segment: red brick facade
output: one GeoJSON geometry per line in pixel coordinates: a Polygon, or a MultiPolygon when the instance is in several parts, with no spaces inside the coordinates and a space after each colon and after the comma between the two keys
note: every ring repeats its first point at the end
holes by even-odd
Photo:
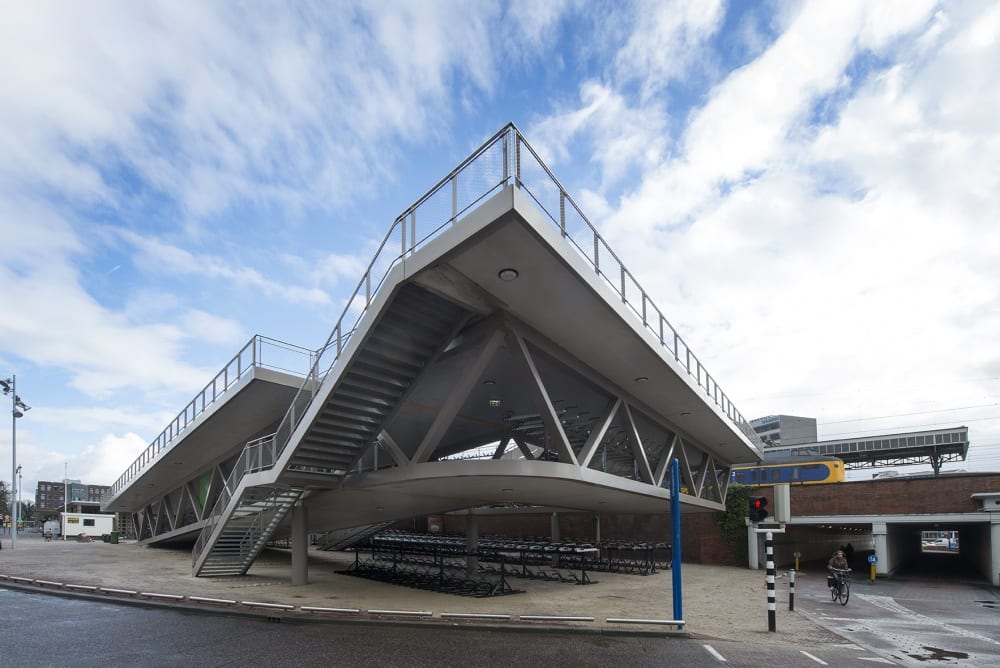
{"type": "MultiPolygon", "coordinates": [[[[790,490],[791,513],[795,516],[888,514],[956,513],[981,511],[982,503],[971,499],[972,493],[987,492],[1000,492],[1000,473],[968,473],[964,474],[951,474],[935,478],[931,476],[923,477],[882,478],[876,480],[820,485],[792,486],[790,490]]],[[[760,495],[770,498],[773,511],[773,491],[769,488],[761,488],[760,495]]]]}

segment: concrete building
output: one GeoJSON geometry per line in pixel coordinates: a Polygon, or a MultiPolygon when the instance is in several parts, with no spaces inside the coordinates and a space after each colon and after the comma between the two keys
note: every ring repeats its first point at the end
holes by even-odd
{"type": "Polygon", "coordinates": [[[785,415],[771,415],[765,417],[757,418],[750,421],[751,426],[764,443],[765,447],[809,443],[815,443],[817,439],[817,423],[815,418],[801,417],[785,415]]]}
{"type": "Polygon", "coordinates": [[[102,485],[86,484],[78,480],[70,480],[65,483],[61,481],[39,481],[36,488],[35,500],[36,518],[40,521],[47,519],[57,519],[63,510],[66,501],[100,504],[110,492],[110,486],[102,485]]]}

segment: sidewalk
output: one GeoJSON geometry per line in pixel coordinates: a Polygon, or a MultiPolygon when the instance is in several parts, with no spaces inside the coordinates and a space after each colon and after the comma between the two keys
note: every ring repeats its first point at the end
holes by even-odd
{"type": "MultiPolygon", "coordinates": [[[[143,547],[128,541],[116,545],[100,542],[44,541],[40,534],[20,534],[16,549],[10,549],[9,537],[0,538],[0,585],[142,601],[149,604],[190,605],[205,609],[239,611],[267,615],[304,615],[344,620],[382,618],[420,620],[431,623],[486,622],[500,626],[519,624],[521,616],[592,617],[594,621],[541,620],[541,624],[600,632],[669,632],[677,627],[646,624],[607,623],[609,618],[666,620],[673,617],[671,571],[646,576],[592,572],[596,585],[583,585],[510,577],[509,582],[524,593],[488,598],[474,598],[413,589],[337,574],[354,563],[354,553],[309,551],[309,585],[291,586],[290,558],[286,550],[266,550],[243,578],[193,578],[190,551],[143,547]],[[465,618],[453,617],[454,615],[510,615],[510,622],[495,617],[465,618]],[[386,614],[388,610],[423,614],[386,614]]],[[[820,643],[843,641],[797,612],[789,612],[787,580],[781,573],[777,587],[777,633],[768,633],[765,572],[732,567],[686,564],[682,566],[684,632],[693,636],[747,642],[820,643]]]]}

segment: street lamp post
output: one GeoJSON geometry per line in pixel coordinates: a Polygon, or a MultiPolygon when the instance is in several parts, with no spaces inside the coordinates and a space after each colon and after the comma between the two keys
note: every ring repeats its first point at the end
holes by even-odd
{"type": "MultiPolygon", "coordinates": [[[[23,411],[31,410],[16,393],[16,375],[12,375],[11,379],[0,380],[0,387],[4,395],[11,395],[12,405],[12,487],[14,487],[19,470],[16,457],[16,419],[23,416],[23,411]]],[[[11,529],[11,547],[15,549],[17,538],[18,508],[18,501],[15,495],[20,491],[12,489],[11,529]]]]}
{"type": "MultiPolygon", "coordinates": [[[[22,465],[18,464],[16,468],[17,480],[17,488],[15,498],[15,502],[17,505],[18,510],[15,522],[20,521],[20,503],[21,505],[20,496],[22,492],[22,465]]],[[[18,525],[15,523],[14,530],[16,534],[18,525]]]]}

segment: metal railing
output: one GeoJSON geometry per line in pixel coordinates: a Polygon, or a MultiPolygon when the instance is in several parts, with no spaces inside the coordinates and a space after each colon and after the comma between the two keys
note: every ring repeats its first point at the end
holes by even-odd
{"type": "MultiPolygon", "coordinates": [[[[319,349],[306,380],[271,439],[266,460],[258,456],[261,467],[269,468],[279,459],[311,403],[314,394],[338,359],[392,268],[459,220],[479,203],[511,184],[525,191],[562,234],[612,288],[704,391],[746,437],[760,448],[762,444],[754,431],[673,327],[613,252],[597,230],[527,142],[513,123],[508,123],[395,219],[351,296],[326,342],[319,349]]],[[[215,522],[234,493],[246,468],[240,465],[227,479],[224,492],[217,502],[195,547],[195,557],[204,546],[215,522]]],[[[261,447],[255,442],[247,445],[248,450],[261,447]]],[[[241,461],[254,458],[248,454],[241,461]]]]}
{"type": "Polygon", "coordinates": [[[109,498],[113,498],[134,478],[149,466],[201,415],[255,367],[268,368],[296,375],[303,376],[303,367],[310,368],[315,352],[274,339],[255,335],[184,408],[145,449],[111,487],[109,498]]]}
{"type": "Polygon", "coordinates": [[[627,269],[569,194],[514,126],[510,124],[509,129],[515,139],[513,168],[517,186],[531,197],[538,207],[560,231],[562,235],[607,283],[641,321],[643,326],[652,333],[703,391],[724,413],[752,444],[762,449],[763,444],[754,430],[663,314],[655,305],[631,272],[627,269]]]}

